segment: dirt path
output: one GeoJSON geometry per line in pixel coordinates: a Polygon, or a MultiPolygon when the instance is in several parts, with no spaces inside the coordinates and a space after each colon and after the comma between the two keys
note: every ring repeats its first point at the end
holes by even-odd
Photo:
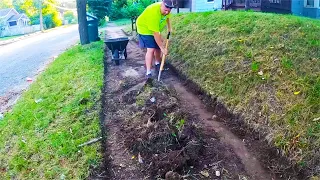
{"type": "MultiPolygon", "coordinates": [[[[238,138],[216,119],[213,113],[207,111],[201,100],[187,89],[170,71],[165,71],[163,78],[165,83],[156,83],[146,86],[144,75],[144,55],[135,42],[131,41],[128,46],[128,59],[121,61],[120,66],[116,66],[110,59],[110,54],[106,57],[107,73],[105,79],[105,124],[107,132],[107,150],[109,179],[154,179],[158,178],[175,179],[272,179],[268,172],[264,169],[256,158],[247,149],[243,140],[238,138]]],[[[107,37],[120,37],[124,36],[120,28],[116,27],[107,28],[107,37]]]]}

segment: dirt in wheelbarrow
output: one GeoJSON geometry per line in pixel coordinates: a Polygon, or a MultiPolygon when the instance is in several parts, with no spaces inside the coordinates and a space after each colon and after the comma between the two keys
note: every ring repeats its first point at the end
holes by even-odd
{"type": "Polygon", "coordinates": [[[110,53],[106,48],[106,68],[104,93],[104,109],[103,113],[104,119],[104,126],[107,136],[105,144],[106,150],[105,155],[106,163],[104,179],[222,179],[250,179],[250,174],[248,174],[245,166],[234,151],[231,146],[220,140],[219,135],[205,124],[202,120],[200,116],[192,111],[192,107],[183,101],[173,85],[171,84],[160,83],[155,80],[150,84],[145,83],[143,53],[133,41],[128,44],[128,59],[121,61],[119,66],[115,65],[110,58],[110,53]]]}

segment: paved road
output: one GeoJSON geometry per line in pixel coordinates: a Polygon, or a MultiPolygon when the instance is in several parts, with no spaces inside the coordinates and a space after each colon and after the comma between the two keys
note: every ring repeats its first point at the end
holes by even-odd
{"type": "Polygon", "coordinates": [[[26,77],[34,77],[40,69],[54,57],[58,55],[64,51],[68,47],[76,43],[79,39],[78,33],[76,25],[68,27],[63,27],[52,30],[11,44],[0,46],[0,97],[10,92],[19,91],[22,87],[26,86],[26,77]]]}

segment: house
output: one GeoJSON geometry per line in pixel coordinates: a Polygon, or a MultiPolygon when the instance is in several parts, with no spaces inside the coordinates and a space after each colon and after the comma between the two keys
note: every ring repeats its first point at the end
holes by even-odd
{"type": "MultiPolygon", "coordinates": [[[[225,10],[229,10],[229,9],[233,10],[244,9],[245,7],[245,0],[177,0],[178,5],[179,9],[179,12],[201,12],[208,11],[225,10]]],[[[250,0],[250,8],[256,11],[260,11],[261,4],[261,0],[250,0]]],[[[173,11],[174,13],[178,10],[174,9],[173,11]]]]}
{"type": "Polygon", "coordinates": [[[303,16],[320,19],[320,0],[293,0],[292,3],[292,7],[291,5],[292,10],[292,14],[296,15],[303,16]]]}
{"type": "Polygon", "coordinates": [[[291,14],[291,0],[262,0],[261,9],[264,12],[269,12],[285,14],[291,14]]]}
{"type": "Polygon", "coordinates": [[[32,33],[40,30],[40,25],[36,25],[32,26],[30,24],[30,19],[24,14],[19,14],[15,9],[11,8],[7,9],[0,9],[0,37],[9,36],[19,35],[24,34],[32,33]]]}
{"type": "Polygon", "coordinates": [[[15,9],[11,8],[7,9],[0,9],[0,20],[2,24],[2,29],[9,29],[13,27],[21,27],[30,26],[30,19],[24,14],[19,14],[15,9]]]}
{"type": "MultiPolygon", "coordinates": [[[[320,0],[249,0],[250,9],[256,11],[268,12],[286,14],[290,14],[320,19],[320,0]]],[[[216,10],[237,10],[245,8],[245,0],[177,0],[179,9],[179,12],[198,12],[216,10]]],[[[173,9],[173,13],[177,13],[178,9],[173,9]]]]}
{"type": "MultiPolygon", "coordinates": [[[[177,12],[179,8],[179,12],[199,12],[210,11],[221,10],[222,8],[222,0],[177,0],[177,8],[172,9],[173,14],[174,13],[178,13],[177,12]]],[[[162,0],[157,0],[155,2],[159,2],[162,0]]]]}

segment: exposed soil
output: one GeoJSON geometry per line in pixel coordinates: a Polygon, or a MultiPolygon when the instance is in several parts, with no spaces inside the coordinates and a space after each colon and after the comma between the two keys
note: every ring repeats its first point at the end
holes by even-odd
{"type": "Polygon", "coordinates": [[[103,167],[92,175],[93,179],[304,179],[302,174],[293,169],[288,169],[290,166],[286,160],[277,154],[276,150],[266,145],[258,133],[252,132],[239,117],[229,113],[223,105],[210,98],[193,83],[182,76],[171,66],[162,75],[163,82],[152,81],[146,84],[144,64],[144,54],[134,41],[130,41],[127,48],[128,52],[128,59],[122,61],[119,67],[111,60],[111,55],[106,47],[105,52],[105,80],[103,100],[102,128],[106,133],[106,137],[101,146],[105,152],[105,162],[103,167]]]}
{"type": "Polygon", "coordinates": [[[183,85],[171,74],[165,71],[163,78],[164,82],[159,83],[155,80],[150,84],[146,83],[144,75],[144,54],[133,41],[128,44],[128,59],[121,61],[121,66],[116,66],[111,60],[108,50],[106,48],[106,62],[107,70],[105,86],[105,125],[107,134],[106,141],[108,160],[107,167],[108,179],[212,179],[271,179],[255,158],[251,156],[238,138],[228,131],[225,136],[226,128],[219,124],[220,132],[216,131],[217,126],[212,119],[212,114],[206,111],[201,101],[187,91],[183,85]]]}

